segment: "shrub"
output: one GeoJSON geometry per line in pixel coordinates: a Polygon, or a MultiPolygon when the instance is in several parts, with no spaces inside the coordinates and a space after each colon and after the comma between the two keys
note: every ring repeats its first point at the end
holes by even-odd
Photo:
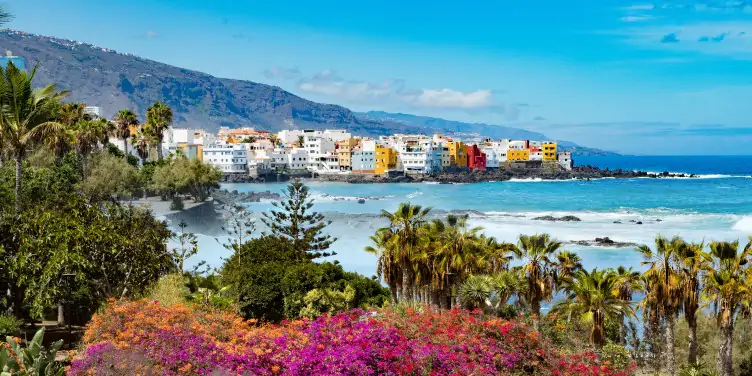
{"type": "Polygon", "coordinates": [[[109,374],[207,375],[215,374],[287,375],[292,376],[315,375],[516,375],[522,374],[572,376],[627,376],[634,369],[631,365],[625,370],[617,370],[599,361],[596,355],[590,352],[565,355],[521,322],[498,319],[487,320],[481,315],[460,310],[442,311],[429,307],[371,311],[354,310],[334,315],[323,315],[313,320],[284,321],[279,325],[257,325],[231,314],[177,305],[168,308],[154,302],[143,300],[136,302],[112,302],[102,313],[95,316],[84,335],[85,350],[68,368],[68,375],[109,374]],[[117,358],[127,359],[123,373],[105,373],[107,369],[118,366],[117,358]]]}
{"type": "Polygon", "coordinates": [[[4,339],[6,336],[10,336],[17,335],[20,330],[20,326],[24,323],[18,319],[13,316],[4,314],[0,314],[0,339],[4,339]]]}
{"type": "Polygon", "coordinates": [[[608,344],[603,347],[601,354],[601,357],[604,362],[611,365],[614,369],[621,370],[627,369],[631,363],[629,351],[623,346],[615,344],[608,344]]]}
{"type": "Polygon", "coordinates": [[[186,301],[186,297],[189,293],[189,289],[185,285],[185,280],[183,276],[179,274],[170,274],[161,278],[160,278],[148,294],[148,298],[151,300],[156,301],[165,306],[170,306],[183,303],[186,301]]]}
{"type": "Polygon", "coordinates": [[[174,196],[172,199],[171,205],[170,206],[170,210],[178,211],[184,209],[184,205],[182,197],[178,196],[174,196]]]}

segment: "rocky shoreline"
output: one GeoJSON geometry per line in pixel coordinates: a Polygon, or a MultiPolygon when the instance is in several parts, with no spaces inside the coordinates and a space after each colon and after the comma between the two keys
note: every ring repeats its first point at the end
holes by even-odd
{"type": "Polygon", "coordinates": [[[318,181],[341,182],[356,184],[385,183],[432,183],[445,184],[507,181],[515,179],[524,180],[591,180],[609,178],[625,179],[636,178],[697,178],[696,174],[672,173],[668,172],[656,173],[617,169],[603,169],[592,166],[579,166],[570,171],[513,170],[509,169],[480,170],[453,172],[446,172],[436,175],[409,175],[387,176],[364,174],[324,174],[313,176],[307,174],[291,176],[283,174],[279,174],[256,177],[237,175],[227,175],[222,178],[224,183],[263,183],[288,181],[292,178],[299,178],[303,180],[318,181]]]}

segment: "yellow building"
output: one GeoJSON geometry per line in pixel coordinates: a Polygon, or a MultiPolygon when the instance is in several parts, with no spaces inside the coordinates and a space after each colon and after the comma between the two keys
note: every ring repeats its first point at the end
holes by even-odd
{"type": "Polygon", "coordinates": [[[455,142],[450,142],[447,144],[449,151],[450,159],[450,163],[452,166],[463,167],[467,167],[467,158],[466,147],[464,143],[459,141],[455,142]]]}
{"type": "Polygon", "coordinates": [[[542,157],[544,161],[557,161],[557,144],[554,142],[544,142],[542,145],[542,157]]]}
{"type": "Polygon", "coordinates": [[[396,169],[397,163],[397,154],[396,150],[388,147],[382,146],[376,146],[375,153],[375,166],[374,173],[381,175],[386,174],[390,170],[396,169]]]}
{"type": "Polygon", "coordinates": [[[508,151],[507,160],[510,161],[526,161],[530,159],[530,153],[529,149],[525,149],[519,150],[509,149],[508,151]]]}
{"type": "Polygon", "coordinates": [[[338,159],[340,170],[344,170],[347,171],[352,170],[352,156],[353,148],[358,144],[358,140],[354,138],[348,138],[337,142],[337,148],[336,152],[338,159]]]}

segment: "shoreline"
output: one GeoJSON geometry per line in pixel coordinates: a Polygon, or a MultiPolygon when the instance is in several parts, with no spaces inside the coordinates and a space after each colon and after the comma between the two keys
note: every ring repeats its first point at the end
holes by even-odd
{"type": "Polygon", "coordinates": [[[621,179],[652,178],[656,179],[665,178],[700,178],[698,174],[664,172],[660,173],[615,169],[603,169],[592,166],[579,166],[570,171],[513,170],[509,169],[479,170],[464,170],[456,172],[445,172],[435,175],[414,175],[402,174],[395,176],[387,176],[368,174],[315,174],[311,173],[291,174],[282,173],[253,177],[241,174],[231,175],[223,175],[222,183],[263,183],[286,182],[292,179],[300,179],[304,181],[339,182],[354,184],[393,183],[433,183],[440,184],[473,183],[491,182],[517,180],[543,180],[552,181],[575,180],[593,180],[609,178],[621,179]]]}

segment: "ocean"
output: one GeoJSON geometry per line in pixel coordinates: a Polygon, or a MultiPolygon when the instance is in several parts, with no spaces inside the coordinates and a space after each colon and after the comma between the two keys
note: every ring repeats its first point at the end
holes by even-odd
{"type": "MultiPolygon", "coordinates": [[[[558,181],[518,180],[470,184],[357,184],[314,182],[309,184],[315,203],[314,210],[324,213],[331,222],[326,231],[338,239],[331,248],[338,254],[332,258],[339,261],[345,269],[367,275],[375,274],[376,257],[362,251],[369,243],[369,236],[386,223],[377,216],[381,210],[394,211],[400,202],[409,202],[443,210],[472,210],[470,225],[483,227],[483,232],[500,240],[515,242],[519,234],[547,233],[564,242],[608,237],[615,241],[650,245],[658,234],[669,237],[677,235],[691,241],[736,240],[746,241],[752,232],[752,157],[582,157],[574,159],[576,164],[657,172],[665,171],[698,174],[698,178],[675,178],[603,179],[587,181],[558,181]],[[549,222],[532,219],[544,215],[560,216],[571,215],[581,218],[581,222],[549,222]],[[360,198],[367,200],[363,204],[357,203],[360,198]]],[[[640,256],[633,248],[608,248],[567,244],[565,248],[578,253],[587,269],[624,266],[642,269],[640,256]]],[[[206,260],[212,266],[220,266],[227,254],[213,237],[199,235],[200,252],[190,263],[206,260]]],[[[222,188],[241,191],[281,191],[286,184],[224,184],[222,188]]],[[[247,204],[249,209],[258,215],[272,207],[269,202],[247,204]]]]}

